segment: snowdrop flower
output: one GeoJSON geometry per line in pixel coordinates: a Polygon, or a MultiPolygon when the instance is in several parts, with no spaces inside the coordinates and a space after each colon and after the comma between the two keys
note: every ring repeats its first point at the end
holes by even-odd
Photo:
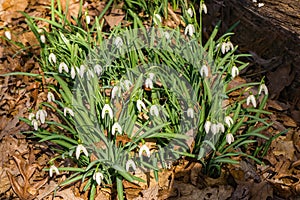
{"type": "Polygon", "coordinates": [[[119,49],[123,46],[123,42],[121,37],[116,37],[114,41],[114,45],[119,49]]]}
{"type": "Polygon", "coordinates": [[[101,75],[103,70],[101,66],[98,64],[97,63],[94,67],[95,74],[96,73],[99,77],[101,75]]]}
{"type": "Polygon", "coordinates": [[[246,105],[247,103],[247,107],[250,103],[250,101],[255,108],[257,105],[256,100],[254,96],[255,95],[250,94],[252,95],[248,96],[247,101],[246,105]]]}
{"type": "Polygon", "coordinates": [[[155,74],[153,73],[149,73],[148,75],[149,79],[153,80],[155,76],[155,74]]]}
{"type": "Polygon", "coordinates": [[[131,166],[133,170],[136,171],[136,166],[133,160],[131,159],[129,159],[126,163],[126,171],[130,171],[129,170],[131,166]]]}
{"type": "Polygon", "coordinates": [[[208,67],[205,65],[203,65],[200,70],[200,74],[203,78],[208,76],[208,67]]]}
{"type": "Polygon", "coordinates": [[[257,0],[252,0],[253,3],[257,3],[257,0]]]}
{"type": "Polygon", "coordinates": [[[239,75],[239,69],[235,66],[233,66],[231,70],[232,78],[234,78],[239,75]]]}
{"type": "Polygon", "coordinates": [[[150,155],[150,151],[148,147],[144,144],[143,146],[142,144],[142,148],[141,146],[139,152],[139,157],[142,157],[144,150],[145,152],[148,158],[149,156],[150,158],[151,153],[150,155]]]}
{"type": "Polygon", "coordinates": [[[191,36],[195,33],[195,29],[193,24],[188,24],[185,29],[185,30],[184,34],[187,35],[191,36]]]}
{"type": "Polygon", "coordinates": [[[86,18],[86,23],[89,24],[90,24],[91,19],[89,15],[87,15],[86,18]]]}
{"type": "Polygon", "coordinates": [[[205,3],[203,2],[200,7],[200,13],[203,11],[206,15],[208,11],[207,12],[207,7],[205,3]]]}
{"type": "Polygon", "coordinates": [[[158,14],[154,14],[153,20],[156,25],[160,24],[161,22],[162,24],[162,19],[160,15],[158,14]]]}
{"type": "Polygon", "coordinates": [[[54,53],[50,53],[48,59],[51,64],[55,64],[56,62],[56,57],[54,53]]]}
{"type": "Polygon", "coordinates": [[[263,92],[266,94],[264,95],[268,95],[268,89],[266,85],[265,84],[261,84],[259,90],[258,94],[261,95],[262,91],[263,92]]]}
{"type": "Polygon", "coordinates": [[[66,114],[68,113],[72,116],[74,116],[74,114],[73,110],[67,107],[65,107],[64,110],[64,116],[68,115],[66,114]]]}
{"type": "Polygon", "coordinates": [[[223,133],[225,132],[225,128],[223,124],[219,122],[218,124],[217,122],[217,132],[221,132],[220,131],[223,133]]]}
{"type": "Polygon", "coordinates": [[[32,126],[33,124],[34,130],[38,130],[38,121],[35,119],[34,118],[31,122],[32,126]]]}
{"type": "Polygon", "coordinates": [[[228,126],[229,128],[232,124],[233,126],[233,122],[234,123],[232,118],[230,116],[226,116],[224,120],[225,122],[228,126]]]}
{"type": "Polygon", "coordinates": [[[208,134],[212,124],[210,121],[206,121],[204,125],[205,132],[208,134]]]}
{"type": "Polygon", "coordinates": [[[234,49],[233,45],[229,40],[228,42],[224,42],[222,43],[221,52],[224,54],[228,52],[229,51],[234,49]]]}
{"type": "Polygon", "coordinates": [[[168,40],[170,39],[170,34],[167,32],[163,32],[163,36],[168,40]]]}
{"type": "Polygon", "coordinates": [[[111,97],[113,100],[116,96],[116,94],[119,98],[121,96],[121,92],[118,86],[114,86],[111,92],[111,97]]]}
{"type": "Polygon", "coordinates": [[[258,3],[258,8],[265,6],[264,5],[264,3],[258,3]]]}
{"type": "Polygon", "coordinates": [[[58,169],[55,165],[51,165],[49,171],[49,176],[52,177],[53,176],[53,172],[55,172],[58,176],[60,174],[58,169]]]}
{"type": "Polygon", "coordinates": [[[80,156],[81,152],[83,152],[85,156],[89,157],[88,156],[88,154],[87,150],[82,144],[78,144],[78,146],[76,148],[76,154],[75,152],[76,156],[77,161],[78,160],[80,156]]]}
{"type": "Polygon", "coordinates": [[[101,183],[104,178],[102,173],[101,172],[97,172],[93,174],[93,180],[95,180],[98,185],[101,185],[101,183]]]}
{"type": "Polygon", "coordinates": [[[102,116],[101,114],[103,120],[104,118],[106,113],[108,113],[111,120],[112,118],[113,120],[113,113],[112,108],[108,105],[110,104],[105,104],[102,110],[102,116]]]}
{"type": "Polygon", "coordinates": [[[217,124],[211,124],[211,131],[214,135],[218,133],[218,128],[217,124]]]}
{"type": "Polygon", "coordinates": [[[11,40],[11,32],[9,31],[5,31],[4,33],[5,37],[9,40],[11,40]]]}
{"type": "Polygon", "coordinates": [[[28,117],[29,120],[31,121],[35,116],[35,114],[34,113],[30,113],[28,117]]]}
{"type": "Polygon", "coordinates": [[[231,133],[227,133],[229,134],[226,134],[226,141],[228,144],[232,144],[230,143],[234,142],[234,138],[232,134],[231,133]]]}
{"type": "Polygon", "coordinates": [[[145,87],[148,88],[152,89],[153,88],[153,84],[152,79],[148,78],[145,80],[145,87]]]}
{"type": "Polygon", "coordinates": [[[188,108],[187,111],[187,116],[191,118],[194,118],[194,109],[192,108],[188,108]]]}
{"type": "Polygon", "coordinates": [[[142,110],[142,109],[146,110],[146,107],[142,100],[137,100],[136,105],[139,112],[143,111],[142,110]]]}
{"type": "Polygon", "coordinates": [[[76,75],[75,69],[73,65],[71,68],[71,78],[74,79],[76,75]]]}
{"type": "Polygon", "coordinates": [[[192,8],[190,8],[187,10],[187,14],[188,13],[190,17],[193,17],[193,13],[194,15],[192,8]]]}
{"type": "Polygon", "coordinates": [[[90,78],[94,78],[94,73],[90,68],[87,72],[87,77],[90,81],[90,78]]]}
{"type": "Polygon", "coordinates": [[[124,80],[124,84],[123,85],[126,91],[127,90],[128,91],[132,85],[131,81],[129,80],[124,80]]]}
{"type": "Polygon", "coordinates": [[[36,114],[36,119],[39,120],[40,120],[41,124],[44,124],[45,122],[45,120],[47,116],[47,112],[44,110],[38,110],[36,114]]]}
{"type": "Polygon", "coordinates": [[[152,105],[150,108],[150,113],[153,117],[154,116],[158,117],[159,115],[159,113],[157,105],[152,105]]]}
{"type": "Polygon", "coordinates": [[[84,65],[82,65],[78,68],[76,68],[77,72],[80,76],[82,78],[83,78],[85,70],[86,69],[84,65]]]}
{"type": "Polygon", "coordinates": [[[52,92],[48,92],[47,96],[47,100],[48,102],[52,102],[55,101],[55,98],[53,93],[52,92]]]}
{"type": "Polygon", "coordinates": [[[115,135],[116,130],[119,134],[122,134],[122,128],[118,122],[115,122],[112,127],[112,135],[115,135]]]}
{"type": "Polygon", "coordinates": [[[40,36],[40,39],[42,43],[45,43],[46,41],[45,35],[44,34],[40,36]]]}
{"type": "Polygon", "coordinates": [[[62,73],[63,69],[67,74],[69,71],[69,70],[66,64],[67,63],[61,62],[59,66],[59,73],[62,73]]]}

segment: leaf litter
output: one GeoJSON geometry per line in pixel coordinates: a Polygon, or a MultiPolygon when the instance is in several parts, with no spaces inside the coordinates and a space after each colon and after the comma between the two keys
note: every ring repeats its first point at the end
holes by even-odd
{"type": "MultiPolygon", "coordinates": [[[[268,131],[273,135],[278,134],[288,128],[290,130],[273,141],[267,154],[264,158],[265,165],[263,166],[242,159],[239,165],[225,165],[219,178],[210,178],[202,174],[202,167],[200,163],[190,163],[184,160],[180,163],[176,163],[168,170],[160,171],[159,176],[159,183],[155,182],[152,174],[145,174],[141,176],[149,181],[145,184],[135,184],[124,181],[124,186],[127,199],[190,199],[263,199],[279,197],[287,199],[300,195],[300,146],[299,113],[294,112],[294,119],[286,114],[286,110],[290,108],[290,105],[276,100],[268,100],[267,108],[274,113],[270,118],[272,125],[268,131]]],[[[19,121],[19,117],[28,117],[28,109],[36,107],[40,95],[44,98],[46,94],[42,91],[42,84],[36,83],[34,79],[22,76],[13,76],[11,77],[0,77],[0,151],[4,152],[0,156],[0,199],[6,199],[12,197],[22,199],[52,199],[52,193],[57,186],[56,181],[48,180],[48,174],[41,170],[47,166],[47,161],[51,156],[51,152],[43,156],[37,156],[39,151],[47,149],[47,145],[37,145],[32,141],[26,140],[19,133],[30,128],[19,121]]],[[[27,46],[32,46],[29,53],[38,56],[38,48],[33,48],[38,43],[25,24],[24,18],[18,11],[24,11],[34,16],[45,17],[50,13],[44,6],[50,4],[50,0],[39,1],[15,0],[3,0],[1,4],[0,27],[7,26],[12,35],[12,39],[27,46]]],[[[0,74],[16,71],[39,73],[39,68],[37,59],[23,55],[30,55],[25,51],[20,51],[19,47],[0,37],[1,42],[0,51],[0,74]]],[[[86,199],[86,195],[79,191],[80,183],[66,188],[62,188],[54,199],[86,199]]],[[[123,22],[124,16],[122,5],[116,4],[104,18],[110,28],[123,22]]],[[[271,81],[270,91],[275,91],[273,95],[278,96],[282,88],[288,86],[288,81],[285,85],[276,84],[278,80],[274,74],[281,73],[287,80],[291,72],[287,69],[283,71],[269,72],[268,77],[271,81]]],[[[103,2],[92,1],[84,6],[88,9],[92,19],[100,14],[105,5],[103,2]]],[[[169,8],[170,17],[164,22],[172,27],[176,27],[183,23],[180,19],[180,13],[169,8]]],[[[97,188],[97,199],[112,199],[111,191],[104,188],[97,188]]],[[[73,0],[69,2],[70,7],[68,17],[78,14],[78,1],[73,0]]],[[[231,87],[246,81],[238,76],[237,83],[232,82],[231,87]]],[[[39,22],[39,27],[47,29],[44,22],[39,22]]],[[[61,1],[63,10],[68,1],[61,1]]],[[[0,28],[0,35],[4,35],[4,30],[0,28]]],[[[237,94],[231,94],[233,100],[237,94]]],[[[56,178],[62,181],[64,176],[56,178]]]]}

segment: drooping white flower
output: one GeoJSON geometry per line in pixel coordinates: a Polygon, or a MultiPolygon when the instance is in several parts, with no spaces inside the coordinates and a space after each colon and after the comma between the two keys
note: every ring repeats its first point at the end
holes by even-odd
{"type": "Polygon", "coordinates": [[[54,53],[50,53],[48,59],[51,64],[55,64],[56,62],[56,55],[54,53]]]}
{"type": "Polygon", "coordinates": [[[194,109],[192,108],[188,108],[187,111],[187,116],[191,118],[194,118],[194,109]]]}
{"type": "Polygon", "coordinates": [[[137,100],[136,105],[139,112],[143,111],[142,110],[142,109],[146,110],[146,107],[143,101],[141,100],[137,100]]]}
{"type": "Polygon", "coordinates": [[[150,157],[151,156],[149,148],[144,144],[143,146],[142,144],[142,148],[141,146],[139,152],[139,157],[142,157],[144,151],[146,153],[147,157],[150,157]]]}
{"type": "Polygon", "coordinates": [[[152,89],[153,88],[153,84],[152,79],[148,78],[145,80],[145,87],[148,88],[152,89]]]}
{"type": "Polygon", "coordinates": [[[87,15],[86,18],[86,23],[89,24],[90,24],[91,19],[89,15],[87,15]]]}
{"type": "Polygon", "coordinates": [[[259,88],[259,91],[258,93],[260,96],[263,91],[265,95],[268,95],[268,89],[266,85],[265,84],[261,84],[259,88]]]}
{"type": "Polygon", "coordinates": [[[247,107],[250,103],[251,102],[255,109],[257,105],[256,100],[254,96],[254,94],[253,96],[252,94],[248,96],[246,102],[247,100],[246,105],[247,103],[247,107]]]}
{"type": "Polygon", "coordinates": [[[5,31],[4,33],[5,37],[9,40],[11,40],[11,32],[9,31],[5,31]]]}
{"type": "Polygon", "coordinates": [[[77,148],[76,146],[76,153],[75,153],[77,161],[79,158],[81,153],[83,152],[85,156],[89,157],[88,156],[88,152],[86,148],[81,144],[78,144],[77,148]]]}
{"type": "Polygon", "coordinates": [[[193,36],[193,35],[195,32],[195,28],[193,24],[188,24],[185,29],[184,35],[185,34],[186,35],[193,36]]]}
{"type": "Polygon", "coordinates": [[[47,100],[48,102],[52,102],[55,101],[55,98],[53,93],[52,92],[48,92],[47,96],[47,100]]]}
{"type": "Polygon", "coordinates": [[[233,66],[231,70],[232,78],[234,78],[239,75],[239,69],[235,66],[233,66]]]}
{"type": "Polygon", "coordinates": [[[29,120],[31,121],[35,116],[35,114],[34,113],[30,113],[28,117],[29,120]]]}
{"type": "Polygon", "coordinates": [[[153,21],[157,26],[159,24],[162,23],[162,19],[160,15],[158,14],[154,14],[153,21]]]}
{"type": "Polygon", "coordinates": [[[102,116],[101,114],[103,120],[104,118],[106,113],[108,113],[108,114],[111,120],[112,118],[113,120],[113,113],[112,109],[109,104],[105,104],[102,110],[102,116]]]}
{"type": "Polygon", "coordinates": [[[208,67],[205,65],[203,65],[200,70],[200,74],[203,78],[208,76],[208,67]]]}
{"type": "Polygon", "coordinates": [[[229,134],[226,134],[226,141],[228,144],[232,144],[230,143],[234,142],[234,138],[232,134],[231,133],[227,133],[229,134]]]}
{"type": "Polygon", "coordinates": [[[165,37],[168,41],[170,38],[170,34],[166,31],[164,32],[163,33],[163,37],[165,37]]]}
{"type": "Polygon", "coordinates": [[[67,63],[61,62],[59,66],[59,73],[62,73],[63,69],[67,74],[69,71],[69,70],[66,64],[67,63]]]}
{"type": "Polygon", "coordinates": [[[101,183],[104,178],[102,173],[101,172],[97,172],[93,174],[93,180],[95,180],[98,185],[101,185],[101,183]]]}
{"type": "Polygon", "coordinates": [[[73,65],[71,68],[71,78],[74,79],[76,75],[75,69],[73,65]]]}
{"type": "Polygon", "coordinates": [[[87,73],[87,77],[90,81],[90,78],[94,78],[94,72],[90,69],[88,69],[87,73]]]}
{"type": "Polygon", "coordinates": [[[190,17],[193,17],[193,13],[194,15],[192,8],[190,8],[187,10],[187,14],[188,13],[190,17]]]}
{"type": "Polygon", "coordinates": [[[153,117],[154,116],[158,117],[159,115],[159,113],[157,105],[152,105],[150,108],[150,113],[153,117]]]}
{"type": "Polygon", "coordinates": [[[75,68],[77,69],[77,73],[79,74],[81,78],[83,78],[86,67],[84,65],[80,65],[80,67],[79,68],[75,68]]]}
{"type": "Polygon", "coordinates": [[[257,3],[257,0],[252,0],[253,3],[257,3]]]}
{"type": "Polygon", "coordinates": [[[210,130],[212,123],[210,121],[206,121],[204,125],[205,132],[208,134],[210,130]]]}
{"type": "Polygon", "coordinates": [[[73,110],[67,107],[65,107],[64,110],[64,116],[68,115],[66,114],[68,113],[72,116],[74,117],[74,113],[73,110]]]}
{"type": "Polygon", "coordinates": [[[98,64],[97,63],[94,67],[95,74],[96,73],[99,77],[101,75],[103,70],[101,66],[98,64]]]}
{"type": "Polygon", "coordinates": [[[55,165],[51,165],[49,171],[49,176],[52,177],[53,176],[53,172],[55,172],[58,176],[60,174],[58,169],[55,165]]]}
{"type": "Polygon", "coordinates": [[[266,4],[262,3],[258,3],[258,8],[260,8],[264,6],[266,4]]]}
{"type": "Polygon", "coordinates": [[[122,134],[122,128],[118,122],[115,122],[112,127],[112,135],[115,135],[116,130],[119,134],[122,134]]]}
{"type": "Polygon", "coordinates": [[[223,42],[221,48],[221,52],[224,54],[228,52],[229,52],[229,51],[234,49],[233,44],[229,41],[227,42],[223,42]]]}
{"type": "Polygon", "coordinates": [[[117,36],[119,37],[116,37],[114,41],[114,45],[119,49],[123,46],[123,42],[121,37],[117,36]]]}
{"type": "Polygon", "coordinates": [[[217,122],[217,132],[221,132],[220,131],[223,133],[225,132],[225,128],[223,124],[219,122],[218,124],[217,122]]]}
{"type": "Polygon", "coordinates": [[[217,124],[212,123],[211,126],[211,131],[214,135],[218,133],[218,128],[217,124]]]}
{"type": "Polygon", "coordinates": [[[232,118],[230,116],[226,116],[224,119],[224,121],[227,125],[229,128],[232,124],[233,126],[233,122],[234,123],[232,118]]]}
{"type": "Polygon", "coordinates": [[[40,120],[41,124],[44,124],[45,122],[45,120],[47,116],[47,112],[45,110],[41,110],[41,109],[37,111],[36,116],[36,120],[40,120]]]}
{"type": "Polygon", "coordinates": [[[120,97],[121,96],[121,92],[119,87],[118,86],[114,86],[111,92],[111,97],[113,100],[116,96],[120,97]]]}
{"type": "Polygon", "coordinates": [[[32,126],[33,124],[34,130],[38,130],[38,125],[39,125],[37,120],[35,119],[34,118],[31,122],[32,126]]]}
{"type": "Polygon", "coordinates": [[[46,42],[46,38],[44,34],[43,33],[40,37],[41,42],[44,43],[46,42]]]}
{"type": "Polygon", "coordinates": [[[132,159],[129,159],[126,163],[126,171],[129,171],[130,167],[135,171],[136,171],[136,165],[132,159]]]}
{"type": "Polygon", "coordinates": [[[155,74],[151,72],[148,74],[149,79],[153,80],[155,76],[155,74]]]}
{"type": "Polygon", "coordinates": [[[203,11],[206,15],[208,11],[207,8],[206,4],[203,2],[200,7],[200,13],[203,11]]]}
{"type": "Polygon", "coordinates": [[[128,91],[132,85],[132,82],[129,80],[124,80],[123,87],[126,88],[124,89],[128,91]]]}

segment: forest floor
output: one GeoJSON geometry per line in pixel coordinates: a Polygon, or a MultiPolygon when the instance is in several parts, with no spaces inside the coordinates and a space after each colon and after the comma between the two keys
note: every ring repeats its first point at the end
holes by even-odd
{"type": "MultiPolygon", "coordinates": [[[[289,116],[287,111],[290,106],[289,102],[283,102],[277,99],[269,99],[266,109],[274,113],[268,118],[272,125],[267,131],[271,134],[277,134],[286,130],[286,132],[273,141],[267,154],[264,158],[264,167],[246,159],[240,160],[240,165],[224,165],[221,176],[217,178],[211,178],[201,174],[201,164],[193,163],[183,160],[172,166],[170,170],[161,171],[158,183],[152,178],[146,184],[138,186],[124,182],[125,193],[127,199],[213,199],[255,199],[259,200],[268,199],[300,199],[300,129],[295,120],[289,116]]],[[[49,179],[49,175],[43,169],[53,154],[51,150],[47,148],[47,143],[39,143],[33,139],[27,138],[20,133],[31,128],[19,120],[20,117],[28,117],[28,111],[35,108],[41,100],[46,100],[46,96],[43,92],[43,85],[38,83],[32,78],[24,76],[7,76],[0,79],[0,199],[52,199],[53,191],[61,181],[65,179],[64,175],[54,179],[49,179]]],[[[0,37],[0,74],[12,72],[20,72],[41,73],[38,60],[39,52],[38,43],[33,34],[29,29],[22,14],[16,11],[24,11],[32,16],[49,17],[49,11],[45,6],[50,6],[50,0],[0,0],[0,36],[5,37],[4,31],[9,30],[12,36],[12,41],[24,44],[27,48],[23,51],[14,43],[9,42],[0,37]]],[[[57,191],[55,199],[74,200],[88,199],[87,193],[82,193],[82,184],[78,183],[57,191]]],[[[96,16],[105,4],[90,0],[86,6],[92,15],[96,16]]],[[[98,191],[96,199],[113,199],[116,192],[103,188],[98,191]]],[[[110,14],[104,17],[108,26],[113,26],[121,21],[124,16],[114,17],[110,14]]],[[[70,1],[70,12],[75,12],[79,5],[77,1],[70,1]]],[[[242,74],[238,81],[245,82],[242,74]]],[[[168,25],[172,26],[171,20],[168,25]]]]}

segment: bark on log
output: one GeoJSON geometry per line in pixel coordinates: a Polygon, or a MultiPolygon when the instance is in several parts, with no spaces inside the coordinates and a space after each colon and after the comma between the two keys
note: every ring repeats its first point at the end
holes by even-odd
{"type": "Polygon", "coordinates": [[[207,2],[208,6],[211,12],[205,18],[205,25],[212,24],[217,18],[222,20],[222,25],[221,32],[223,33],[231,26],[238,21],[241,23],[232,31],[236,34],[231,38],[234,43],[239,45],[239,49],[243,52],[247,52],[252,54],[253,63],[246,69],[246,77],[252,78],[265,76],[272,98],[279,98],[284,101],[288,101],[292,105],[290,110],[294,118],[300,119],[300,28],[300,0],[262,0],[255,3],[251,0],[212,0],[207,2]],[[257,7],[260,2],[265,4],[261,7],[257,7]]]}

